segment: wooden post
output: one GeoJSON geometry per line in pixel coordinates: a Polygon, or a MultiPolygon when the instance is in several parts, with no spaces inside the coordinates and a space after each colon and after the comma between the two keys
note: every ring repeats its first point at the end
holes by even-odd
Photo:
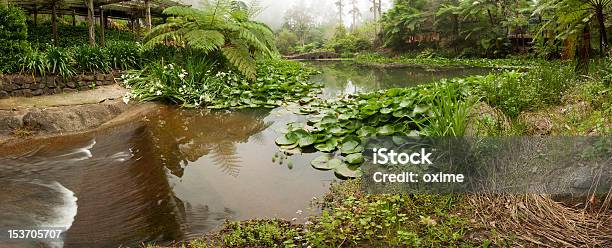
{"type": "Polygon", "coordinates": [[[34,7],[33,18],[35,28],[37,25],[38,10],[37,7],[34,7]]]}
{"type": "Polygon", "coordinates": [[[100,22],[100,44],[103,48],[105,45],[105,24],[104,15],[104,11],[100,6],[99,10],[100,16],[99,14],[100,22]]]}
{"type": "Polygon", "coordinates": [[[57,2],[53,2],[52,7],[52,14],[51,18],[52,24],[52,30],[54,42],[55,47],[56,45],[57,47],[59,43],[58,40],[57,20],[57,2]]]}
{"type": "Polygon", "coordinates": [[[87,0],[87,6],[88,12],[87,10],[88,15],[87,17],[88,25],[89,45],[94,47],[95,43],[95,36],[94,17],[94,7],[93,0],[87,0]]]}
{"type": "Polygon", "coordinates": [[[146,26],[147,32],[150,32],[151,30],[152,24],[151,15],[151,11],[150,0],[145,0],[145,10],[146,26]]]}
{"type": "Polygon", "coordinates": [[[76,26],[76,11],[74,10],[72,10],[72,26],[76,26]]]}

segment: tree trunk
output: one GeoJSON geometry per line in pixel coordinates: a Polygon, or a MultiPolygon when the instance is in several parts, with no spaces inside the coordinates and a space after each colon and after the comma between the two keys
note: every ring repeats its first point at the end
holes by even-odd
{"type": "Polygon", "coordinates": [[[38,11],[37,7],[34,7],[33,18],[34,25],[36,28],[37,24],[38,15],[38,11]]]}
{"type": "Polygon", "coordinates": [[[76,26],[76,12],[74,9],[72,12],[72,26],[76,26]]]}
{"type": "Polygon", "coordinates": [[[52,30],[54,42],[55,47],[56,46],[58,46],[59,42],[58,43],[58,39],[57,20],[57,4],[55,1],[52,6],[52,14],[51,18],[52,24],[52,30]]]}
{"type": "Polygon", "coordinates": [[[89,46],[93,46],[95,45],[95,39],[94,10],[93,0],[88,0],[87,4],[88,14],[87,18],[88,24],[89,46]]]}
{"type": "Polygon", "coordinates": [[[602,56],[605,56],[607,52],[608,44],[607,37],[607,33],[605,25],[605,16],[603,12],[603,6],[598,6],[596,10],[596,14],[599,26],[600,40],[600,51],[602,56]]]}
{"type": "Polygon", "coordinates": [[[99,10],[100,16],[99,14],[100,22],[100,45],[103,47],[105,47],[105,25],[104,10],[101,8],[99,8],[99,10]]]}
{"type": "Polygon", "coordinates": [[[147,32],[150,32],[151,30],[152,25],[151,14],[151,9],[150,0],[145,0],[145,5],[146,13],[145,11],[146,17],[146,24],[147,32]]]}
{"type": "Polygon", "coordinates": [[[578,49],[577,49],[579,54],[577,54],[578,61],[577,62],[575,70],[578,74],[584,75],[588,74],[589,69],[589,65],[590,39],[590,28],[588,24],[586,24],[583,30],[582,39],[581,43],[578,49]]]}

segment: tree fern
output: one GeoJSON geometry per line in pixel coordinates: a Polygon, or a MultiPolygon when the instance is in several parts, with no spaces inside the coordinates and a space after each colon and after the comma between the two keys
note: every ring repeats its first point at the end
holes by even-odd
{"type": "Polygon", "coordinates": [[[165,44],[165,41],[171,40],[173,45],[182,44],[202,52],[203,56],[216,51],[220,52],[228,63],[250,79],[254,79],[256,74],[256,59],[262,57],[269,57],[276,53],[276,49],[274,45],[274,34],[265,24],[253,21],[249,19],[252,13],[249,6],[240,1],[227,0],[205,1],[203,9],[196,9],[188,7],[171,7],[164,10],[164,14],[171,16],[166,23],[155,27],[145,38],[146,42],[145,47],[150,48],[157,44],[165,44]]]}

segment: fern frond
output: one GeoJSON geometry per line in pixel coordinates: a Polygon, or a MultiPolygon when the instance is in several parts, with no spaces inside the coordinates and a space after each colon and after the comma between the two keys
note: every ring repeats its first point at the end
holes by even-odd
{"type": "Polygon", "coordinates": [[[247,47],[243,46],[227,46],[220,49],[229,62],[239,70],[243,74],[250,79],[255,79],[256,75],[256,65],[255,61],[251,56],[249,52],[247,47]]]}
{"type": "Polygon", "coordinates": [[[225,38],[223,34],[217,31],[213,30],[193,30],[187,33],[186,33],[184,37],[190,46],[202,50],[206,53],[213,51],[218,49],[225,44],[225,38]]]}

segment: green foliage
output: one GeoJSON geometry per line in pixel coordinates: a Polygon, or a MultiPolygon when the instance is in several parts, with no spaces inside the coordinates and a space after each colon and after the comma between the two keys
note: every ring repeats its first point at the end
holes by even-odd
{"type": "Polygon", "coordinates": [[[118,69],[125,70],[138,68],[142,62],[141,53],[141,47],[139,43],[122,41],[112,41],[107,43],[106,49],[108,53],[112,67],[118,69]]]}
{"type": "Polygon", "coordinates": [[[372,45],[371,41],[364,37],[351,34],[336,38],[334,38],[327,43],[325,47],[329,48],[339,54],[350,55],[360,52],[367,51],[372,49],[372,45]]]}
{"type": "Polygon", "coordinates": [[[479,76],[467,78],[466,81],[475,86],[477,94],[484,98],[482,99],[493,106],[500,108],[503,112],[511,117],[516,117],[521,111],[537,109],[543,106],[559,103],[564,92],[572,84],[574,76],[571,70],[567,67],[541,67],[535,68],[526,73],[522,73],[513,71],[506,71],[499,74],[492,74],[485,76],[479,76]]]}
{"type": "Polygon", "coordinates": [[[27,32],[26,17],[23,11],[18,7],[11,5],[0,5],[0,73],[11,72],[15,72],[19,70],[19,60],[28,51],[29,45],[27,42],[27,32]]]}
{"type": "Polygon", "coordinates": [[[287,221],[271,220],[262,220],[259,221],[230,222],[221,230],[223,247],[290,247],[295,246],[293,243],[293,239],[299,236],[299,231],[288,222],[287,221]]]}
{"type": "Polygon", "coordinates": [[[155,27],[147,36],[145,47],[150,48],[158,44],[164,44],[170,39],[175,45],[184,46],[199,50],[204,54],[218,53],[222,54],[226,61],[249,79],[254,79],[256,75],[256,59],[270,57],[275,52],[273,32],[264,24],[249,20],[248,9],[234,8],[234,1],[224,0],[210,1],[201,9],[196,9],[189,7],[171,7],[164,10],[164,14],[170,15],[168,22],[155,27]]]}
{"type": "Polygon", "coordinates": [[[350,196],[332,204],[328,210],[324,210],[323,214],[313,219],[313,223],[303,237],[314,247],[337,247],[341,246],[356,247],[372,245],[391,247],[454,247],[464,245],[470,246],[470,242],[464,240],[464,236],[468,229],[467,220],[452,213],[456,205],[461,205],[462,198],[456,196],[444,195],[360,195],[356,196],[350,196]]]}
{"type": "Polygon", "coordinates": [[[46,52],[46,58],[48,61],[48,71],[56,75],[59,75],[63,77],[69,77],[75,74],[75,71],[73,67],[73,56],[69,50],[63,48],[57,47],[49,47],[46,52]]]}
{"type": "Polygon", "coordinates": [[[165,101],[177,104],[181,104],[185,107],[194,107],[210,104],[212,100],[220,95],[223,90],[227,88],[223,78],[213,74],[212,69],[212,63],[206,60],[194,60],[187,63],[189,71],[175,64],[167,64],[155,63],[150,65],[141,71],[128,72],[122,76],[124,82],[131,90],[129,97],[137,98],[142,101],[165,101]]]}
{"type": "Polygon", "coordinates": [[[548,66],[556,65],[556,63],[546,61],[538,59],[519,59],[515,58],[503,59],[478,59],[474,58],[470,59],[451,59],[440,57],[427,55],[427,53],[423,53],[416,55],[407,54],[394,57],[386,57],[379,54],[370,53],[368,54],[361,54],[355,57],[356,62],[368,64],[387,64],[391,63],[411,65],[442,66],[469,66],[478,67],[501,68],[522,69],[526,69],[541,65],[548,66]]]}
{"type": "Polygon", "coordinates": [[[305,67],[297,62],[268,60],[259,62],[257,66],[257,80],[250,81],[240,74],[231,71],[225,72],[217,72],[211,62],[204,59],[200,61],[188,61],[185,67],[172,64],[164,65],[155,64],[146,68],[142,71],[130,72],[124,76],[125,84],[132,88],[132,97],[144,101],[163,100],[179,104],[185,107],[192,107],[205,106],[212,109],[230,109],[263,107],[272,108],[293,101],[298,101],[309,96],[313,97],[317,92],[318,86],[307,83],[307,78],[316,71],[305,67]]]}
{"type": "MultiPolygon", "coordinates": [[[[85,22],[74,26],[58,22],[58,32],[59,36],[58,47],[69,48],[83,45],[88,43],[88,28],[85,22]]],[[[43,49],[51,45],[55,45],[53,41],[53,34],[51,28],[50,29],[51,23],[40,23],[36,26],[30,24],[28,27],[29,32],[28,39],[32,46],[41,49],[43,49]]],[[[109,28],[105,30],[105,39],[108,44],[116,41],[135,42],[136,38],[134,34],[128,31],[123,31],[109,28]]],[[[100,41],[99,32],[99,26],[96,26],[96,41],[100,41]]]]}
{"type": "Polygon", "coordinates": [[[463,102],[469,94],[468,85],[459,80],[445,81],[438,83],[417,86],[413,88],[396,88],[377,92],[360,94],[335,100],[323,101],[315,101],[308,105],[302,106],[298,113],[312,115],[306,123],[290,123],[287,128],[287,133],[275,140],[281,151],[289,152],[293,149],[308,149],[313,148],[321,152],[328,153],[312,161],[312,166],[318,169],[327,170],[332,170],[341,177],[357,177],[361,174],[359,167],[360,158],[351,155],[359,154],[364,150],[363,139],[374,136],[385,136],[444,135],[460,135],[464,133],[470,108],[473,104],[463,102]]]}
{"type": "Polygon", "coordinates": [[[47,58],[47,54],[38,50],[30,49],[24,54],[23,54],[19,61],[20,66],[22,72],[30,72],[34,75],[44,76],[47,71],[48,71],[49,67],[49,62],[47,58]]]}
{"type": "Polygon", "coordinates": [[[82,45],[74,48],[74,58],[79,70],[86,72],[106,72],[110,71],[111,67],[111,62],[109,54],[105,49],[96,46],[92,47],[87,45],[82,45]]]}

